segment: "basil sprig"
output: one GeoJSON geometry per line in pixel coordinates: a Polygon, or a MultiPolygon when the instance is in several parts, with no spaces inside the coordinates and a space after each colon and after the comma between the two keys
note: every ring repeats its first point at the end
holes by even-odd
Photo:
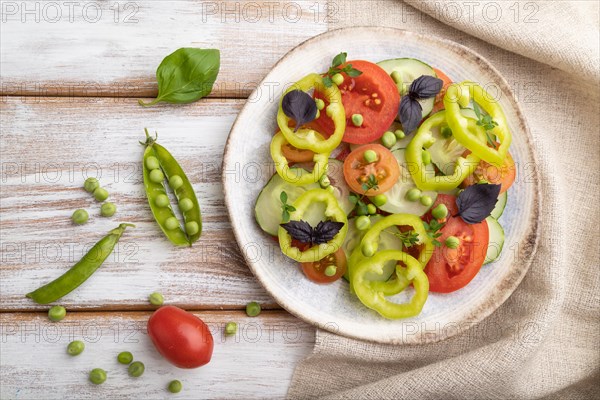
{"type": "Polygon", "coordinates": [[[491,184],[475,184],[464,189],[458,196],[456,203],[458,207],[460,217],[469,224],[475,224],[481,222],[489,216],[494,208],[497,202],[501,187],[501,185],[491,184]]]}
{"type": "Polygon", "coordinates": [[[286,223],[280,224],[290,235],[294,239],[310,245],[327,243],[333,239],[345,224],[344,222],[324,221],[319,222],[317,226],[313,228],[308,222],[302,220],[298,221],[290,221],[286,223]]]}
{"type": "Polygon", "coordinates": [[[317,117],[317,109],[315,101],[309,94],[301,90],[292,90],[283,97],[281,106],[284,113],[287,117],[292,119],[296,122],[294,132],[295,132],[304,124],[311,122],[317,117]]]}
{"type": "Polygon", "coordinates": [[[157,98],[149,103],[145,103],[140,99],[139,104],[143,106],[152,106],[162,101],[175,104],[182,104],[194,102],[210,94],[220,68],[220,52],[216,49],[180,48],[163,59],[156,72],[159,92],[157,98]]]}
{"type": "Polygon", "coordinates": [[[402,97],[399,109],[399,115],[400,121],[405,132],[409,133],[415,130],[418,126],[422,118],[422,107],[418,100],[435,97],[441,90],[443,86],[443,80],[430,76],[422,75],[411,83],[408,93],[402,97]]]}

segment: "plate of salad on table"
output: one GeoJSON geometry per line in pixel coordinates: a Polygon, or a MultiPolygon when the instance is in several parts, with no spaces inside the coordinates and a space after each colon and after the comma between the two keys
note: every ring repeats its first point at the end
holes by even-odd
{"type": "Polygon", "coordinates": [[[279,304],[294,315],[321,328],[350,337],[384,343],[409,344],[435,342],[464,331],[493,312],[510,296],[526,273],[537,245],[537,223],[540,208],[539,179],[527,124],[509,85],[492,65],[470,49],[450,41],[391,28],[359,27],[331,31],[306,41],[283,57],[254,91],[232,127],[224,154],[223,179],[226,203],[238,245],[251,270],[279,304]]]}

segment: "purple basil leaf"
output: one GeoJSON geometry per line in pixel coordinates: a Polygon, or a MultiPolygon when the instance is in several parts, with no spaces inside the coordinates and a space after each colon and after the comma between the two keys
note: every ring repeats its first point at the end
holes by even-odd
{"type": "Polygon", "coordinates": [[[296,131],[304,124],[313,121],[316,117],[317,113],[317,109],[315,101],[310,95],[303,91],[299,90],[292,90],[285,95],[282,101],[282,109],[286,116],[296,121],[296,125],[294,131],[296,131]]]}
{"type": "Polygon", "coordinates": [[[415,130],[418,126],[422,118],[422,107],[418,101],[407,95],[402,97],[400,104],[399,111],[399,118],[403,128],[406,133],[410,133],[415,130]]]}
{"type": "Polygon", "coordinates": [[[425,99],[429,98],[434,97],[440,92],[443,86],[443,81],[440,79],[431,76],[423,75],[418,78],[414,80],[411,84],[409,91],[409,97],[416,99],[425,99]]]}
{"type": "Polygon", "coordinates": [[[501,185],[487,184],[475,184],[464,189],[458,196],[456,203],[458,207],[459,214],[464,221],[470,224],[475,224],[480,222],[487,218],[491,213],[495,206],[500,192],[501,185]]]}
{"type": "Polygon", "coordinates": [[[313,244],[313,229],[309,223],[305,221],[299,220],[301,221],[290,221],[279,225],[284,228],[292,238],[304,243],[313,244]]]}
{"type": "Polygon", "coordinates": [[[321,244],[326,243],[334,238],[344,225],[344,222],[324,221],[320,221],[314,231],[314,244],[321,244]]]}

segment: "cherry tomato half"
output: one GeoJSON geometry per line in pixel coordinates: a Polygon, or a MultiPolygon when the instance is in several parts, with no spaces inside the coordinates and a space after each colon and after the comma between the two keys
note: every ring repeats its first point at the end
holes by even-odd
{"type": "Polygon", "coordinates": [[[516,169],[514,161],[509,152],[507,155],[502,166],[498,167],[481,160],[473,174],[465,178],[461,186],[464,187],[470,186],[477,183],[481,180],[484,180],[491,184],[501,184],[500,194],[507,191],[514,182],[516,177],[516,169]]]}
{"type": "Polygon", "coordinates": [[[400,169],[397,160],[389,150],[383,146],[378,144],[367,144],[357,148],[348,155],[344,162],[344,175],[345,179],[353,192],[360,194],[366,194],[373,196],[386,192],[394,186],[398,179],[400,174],[400,169]],[[375,162],[368,163],[365,159],[365,152],[370,150],[374,151],[378,157],[375,162]],[[377,186],[367,190],[362,186],[367,183],[371,175],[375,176],[377,186]]]}
{"type": "Polygon", "coordinates": [[[443,81],[443,85],[441,90],[436,97],[433,109],[431,115],[443,109],[444,109],[443,98],[445,94],[448,87],[452,84],[452,80],[443,72],[437,68],[433,68],[438,78],[443,81]]]}
{"type": "Polygon", "coordinates": [[[346,273],[347,267],[347,260],[344,252],[341,248],[334,253],[320,260],[315,262],[301,263],[302,270],[308,279],[316,283],[323,284],[331,283],[337,280],[346,273]],[[329,265],[333,265],[337,268],[335,274],[331,276],[326,276],[325,271],[329,265]]]}

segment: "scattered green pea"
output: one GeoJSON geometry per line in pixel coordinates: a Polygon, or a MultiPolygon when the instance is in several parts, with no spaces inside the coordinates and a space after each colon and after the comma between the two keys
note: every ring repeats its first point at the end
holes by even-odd
{"type": "Polygon", "coordinates": [[[335,73],[331,78],[331,79],[335,84],[339,86],[340,85],[344,82],[344,76],[339,73],[335,73]]]}
{"type": "Polygon", "coordinates": [[[394,70],[391,74],[391,77],[393,81],[397,84],[403,84],[404,82],[402,75],[399,71],[394,70]]]}
{"type": "Polygon", "coordinates": [[[183,185],[183,179],[178,175],[174,175],[170,177],[169,181],[169,185],[173,190],[177,190],[179,188],[183,185]]]}
{"type": "Polygon", "coordinates": [[[159,194],[155,199],[155,205],[160,208],[167,207],[170,203],[168,196],[165,194],[159,194]]]}
{"type": "Polygon", "coordinates": [[[84,183],[84,188],[87,192],[92,193],[96,190],[95,189],[99,187],[99,182],[96,178],[90,177],[91,178],[87,178],[84,183]]]}
{"type": "Polygon", "coordinates": [[[424,195],[425,196],[421,196],[420,200],[421,204],[428,207],[432,205],[433,204],[433,200],[430,196],[424,195]]]}
{"type": "Polygon", "coordinates": [[[321,99],[318,98],[314,100],[316,104],[317,110],[321,110],[324,109],[325,105],[324,101],[321,99]]]}
{"type": "Polygon", "coordinates": [[[89,380],[93,383],[97,385],[104,383],[106,381],[107,377],[106,371],[100,368],[96,368],[92,370],[91,369],[89,376],[89,380]]]}
{"type": "Polygon", "coordinates": [[[247,304],[246,309],[246,314],[250,317],[255,317],[259,315],[261,311],[261,306],[256,302],[251,302],[247,304]]]}
{"type": "Polygon", "coordinates": [[[409,190],[408,190],[405,196],[408,201],[416,202],[417,201],[421,198],[422,192],[417,188],[413,188],[409,190]]]}
{"type": "Polygon", "coordinates": [[[431,164],[431,155],[428,150],[423,150],[422,153],[422,160],[425,165],[427,165],[431,164]]]}
{"type": "Polygon", "coordinates": [[[325,110],[326,110],[326,115],[331,118],[333,114],[334,111],[335,113],[335,108],[334,104],[331,104],[327,106],[325,110]]]}
{"type": "Polygon", "coordinates": [[[88,221],[89,217],[89,216],[86,210],[82,209],[77,209],[79,210],[74,211],[71,218],[73,223],[80,225],[84,224],[88,221]]]}
{"type": "Polygon", "coordinates": [[[325,275],[329,277],[331,277],[335,275],[337,271],[337,267],[334,265],[329,265],[325,268],[324,273],[325,275]]]}
{"type": "Polygon", "coordinates": [[[405,138],[405,136],[406,136],[404,131],[400,129],[396,130],[395,129],[394,133],[397,139],[399,140],[405,138]]]}
{"type": "Polygon", "coordinates": [[[174,380],[169,383],[168,388],[169,392],[174,393],[179,393],[182,389],[182,383],[178,380],[174,380]]]}
{"type": "Polygon", "coordinates": [[[80,354],[84,351],[85,347],[85,344],[81,341],[77,340],[69,343],[67,347],[67,353],[72,356],[76,356],[80,354]]]}
{"type": "Polygon", "coordinates": [[[109,194],[107,190],[103,188],[99,187],[94,190],[93,195],[95,199],[96,200],[100,202],[105,201],[109,196],[109,194]]]}
{"type": "Polygon", "coordinates": [[[116,207],[113,203],[109,202],[107,202],[102,204],[101,209],[101,215],[104,217],[110,217],[114,215],[116,211],[116,207]]]}
{"type": "Polygon", "coordinates": [[[445,244],[446,246],[451,249],[455,249],[459,246],[460,242],[460,241],[457,237],[453,236],[450,236],[446,239],[445,244]]]}
{"type": "Polygon", "coordinates": [[[233,322],[228,322],[225,327],[225,334],[229,336],[234,335],[236,334],[237,330],[237,323],[233,322]]]}
{"type": "Polygon", "coordinates": [[[170,217],[165,220],[165,228],[168,230],[173,230],[178,228],[179,226],[180,228],[180,224],[176,217],[170,217]]]}
{"type": "Polygon", "coordinates": [[[376,206],[373,204],[368,204],[367,209],[369,214],[371,215],[376,214],[377,210],[376,206]]]}
{"type": "Polygon", "coordinates": [[[320,177],[319,182],[319,183],[322,188],[329,187],[331,184],[329,177],[328,178],[327,174],[324,174],[320,177]]]}
{"type": "Polygon", "coordinates": [[[197,222],[194,221],[190,221],[190,222],[185,223],[185,230],[188,235],[193,235],[197,234],[199,230],[199,226],[197,222]]]}
{"type": "Polygon", "coordinates": [[[441,133],[442,137],[446,138],[450,138],[453,134],[453,133],[450,127],[449,126],[445,126],[441,129],[441,133]]]}
{"type": "Polygon", "coordinates": [[[356,218],[355,223],[355,227],[359,230],[366,230],[370,227],[371,223],[370,218],[367,216],[360,216],[356,218]]]}
{"type": "Polygon", "coordinates": [[[381,139],[382,144],[387,148],[391,148],[397,143],[397,139],[394,133],[390,131],[386,131],[383,135],[381,139]]]}
{"type": "Polygon", "coordinates": [[[364,158],[367,163],[371,163],[376,162],[378,158],[377,153],[373,150],[366,150],[363,155],[364,158]]]}
{"type": "Polygon", "coordinates": [[[120,352],[117,357],[118,362],[122,364],[128,365],[129,364],[133,361],[133,357],[132,353],[128,351],[123,351],[125,352],[120,352]]]}
{"type": "Polygon", "coordinates": [[[138,377],[142,376],[145,370],[145,367],[143,363],[139,361],[135,361],[129,365],[128,370],[129,375],[133,377],[138,377]]]}
{"type": "Polygon", "coordinates": [[[51,321],[56,322],[60,321],[65,318],[66,314],[66,310],[63,306],[55,305],[50,308],[48,312],[48,316],[51,321]]]}
{"type": "Polygon", "coordinates": [[[438,204],[432,211],[432,216],[437,219],[440,220],[445,218],[448,214],[448,210],[446,205],[444,204],[438,204]]]}
{"type": "Polygon", "coordinates": [[[375,253],[375,249],[372,243],[369,242],[362,245],[361,249],[362,253],[365,257],[372,257],[375,253]]]}
{"type": "Polygon", "coordinates": [[[315,119],[319,119],[320,117],[320,110],[317,109],[315,116],[315,119]]]}
{"type": "Polygon", "coordinates": [[[155,183],[159,183],[163,182],[164,178],[164,174],[161,169],[154,169],[150,171],[149,176],[150,181],[154,182],[155,183]]]}
{"type": "Polygon", "coordinates": [[[183,198],[181,199],[180,199],[178,204],[181,211],[186,212],[192,209],[193,207],[193,201],[188,198],[183,198]]]}
{"type": "Polygon", "coordinates": [[[362,125],[364,121],[363,116],[360,114],[353,114],[351,118],[352,122],[354,126],[358,127],[362,126],[362,125]]]}
{"type": "Polygon", "coordinates": [[[155,157],[154,156],[150,156],[146,158],[146,165],[147,169],[152,170],[154,170],[160,168],[159,160],[155,157]]]}
{"type": "Polygon", "coordinates": [[[386,204],[387,202],[387,196],[384,194],[380,194],[371,198],[372,203],[376,205],[374,206],[380,207],[386,204]]]}
{"type": "Polygon", "coordinates": [[[157,292],[153,292],[153,293],[149,295],[149,301],[152,305],[159,306],[163,305],[164,301],[164,298],[162,294],[157,292]]]}

